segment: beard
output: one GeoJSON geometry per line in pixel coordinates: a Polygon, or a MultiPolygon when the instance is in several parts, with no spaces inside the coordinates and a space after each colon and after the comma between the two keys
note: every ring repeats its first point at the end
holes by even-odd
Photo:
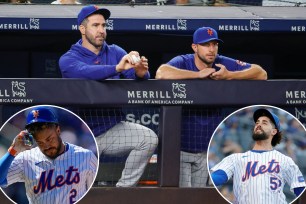
{"type": "Polygon", "coordinates": [[[267,134],[264,132],[260,133],[256,133],[254,132],[252,136],[254,141],[258,141],[267,140],[269,138],[268,134],[267,134]]]}
{"type": "Polygon", "coordinates": [[[209,65],[213,63],[215,61],[216,57],[213,57],[213,59],[207,59],[206,57],[202,56],[201,57],[198,53],[197,55],[198,57],[204,64],[209,65]]]}
{"type": "Polygon", "coordinates": [[[93,46],[97,48],[103,47],[102,46],[103,44],[106,39],[106,32],[105,35],[99,37],[103,38],[101,39],[103,40],[98,40],[93,36],[88,34],[86,35],[85,36],[88,42],[93,46]]]}
{"type": "Polygon", "coordinates": [[[58,157],[62,152],[61,151],[63,144],[62,140],[59,136],[58,138],[58,142],[57,140],[58,145],[56,147],[52,147],[46,150],[41,151],[44,153],[42,154],[44,154],[48,157],[52,159],[54,159],[58,157]]]}

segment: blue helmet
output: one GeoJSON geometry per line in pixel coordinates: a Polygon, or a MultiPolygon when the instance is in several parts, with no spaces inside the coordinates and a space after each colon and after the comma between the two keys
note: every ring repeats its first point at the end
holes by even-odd
{"type": "Polygon", "coordinates": [[[41,106],[39,107],[34,108],[28,113],[27,117],[26,128],[30,125],[34,124],[35,123],[54,123],[58,124],[58,120],[54,112],[48,107],[41,106]]]}

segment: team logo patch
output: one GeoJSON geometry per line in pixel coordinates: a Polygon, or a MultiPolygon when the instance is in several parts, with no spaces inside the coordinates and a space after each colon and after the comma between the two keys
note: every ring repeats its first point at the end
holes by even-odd
{"type": "Polygon", "coordinates": [[[39,115],[39,111],[37,110],[33,110],[32,112],[34,119],[35,117],[36,121],[39,115]]]}
{"type": "Polygon", "coordinates": [[[299,176],[298,179],[299,182],[304,182],[305,181],[303,176],[299,176]]]}
{"type": "Polygon", "coordinates": [[[236,63],[242,66],[245,66],[246,64],[246,63],[239,60],[236,60],[236,63]]]}
{"type": "Polygon", "coordinates": [[[213,31],[210,29],[207,30],[208,35],[212,36],[213,35],[213,31]]]}

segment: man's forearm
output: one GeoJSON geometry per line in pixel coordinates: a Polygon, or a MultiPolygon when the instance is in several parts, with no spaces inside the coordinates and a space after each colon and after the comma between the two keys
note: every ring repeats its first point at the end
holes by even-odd
{"type": "Polygon", "coordinates": [[[197,72],[186,70],[179,69],[169,65],[165,64],[160,66],[156,73],[156,79],[195,79],[199,78],[199,72],[197,72]]]}
{"type": "Polygon", "coordinates": [[[8,152],[0,159],[0,186],[3,185],[8,173],[8,170],[11,164],[15,157],[8,152]]]}

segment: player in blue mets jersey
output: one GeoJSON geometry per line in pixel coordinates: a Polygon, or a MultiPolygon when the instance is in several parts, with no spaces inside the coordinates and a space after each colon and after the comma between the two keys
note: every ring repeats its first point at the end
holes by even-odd
{"type": "MultiPolygon", "coordinates": [[[[218,54],[218,49],[219,43],[223,41],[218,38],[218,34],[213,28],[207,27],[201,27],[194,32],[193,37],[193,42],[191,46],[194,52],[193,54],[188,54],[176,56],[167,63],[160,66],[156,73],[156,79],[200,79],[223,80],[241,79],[256,80],[267,80],[267,73],[259,65],[247,63],[227,57],[218,54]]],[[[208,110],[200,111],[195,110],[191,111],[187,108],[183,108],[183,122],[181,138],[181,159],[180,186],[185,187],[205,187],[208,179],[208,173],[206,165],[206,157],[208,144],[215,129],[224,117],[223,117],[220,109],[214,108],[209,108],[208,110]]]]}
{"type": "Polygon", "coordinates": [[[72,45],[71,49],[62,56],[59,61],[59,64],[63,78],[79,78],[100,80],[107,79],[133,79],[140,78],[147,79],[151,77],[148,71],[148,61],[144,56],[140,57],[138,51],[132,51],[128,53],[122,48],[117,45],[108,45],[105,40],[107,36],[106,27],[106,21],[110,16],[110,10],[103,8],[99,9],[97,6],[92,5],[83,7],[78,16],[78,22],[79,28],[82,38],[76,43],[72,45]]]}
{"type": "MultiPolygon", "coordinates": [[[[76,44],[72,45],[71,49],[60,58],[59,63],[63,78],[78,78],[98,80],[111,79],[147,79],[151,77],[148,71],[148,60],[143,56],[140,57],[138,52],[134,51],[128,53],[120,47],[116,45],[108,45],[105,40],[107,36],[106,27],[106,21],[110,16],[110,10],[103,8],[100,9],[96,6],[90,5],[82,8],[78,15],[78,23],[80,32],[82,37],[76,44]]],[[[101,117],[93,116],[90,112],[85,114],[90,116],[85,118],[86,123],[88,124],[94,133],[99,149],[99,153],[103,155],[118,156],[128,155],[121,177],[115,186],[124,187],[136,186],[144,171],[149,159],[152,155],[157,147],[158,141],[157,135],[150,129],[139,124],[128,122],[124,122],[123,114],[120,108],[109,110],[101,108],[101,117]]]]}
{"type": "Polygon", "coordinates": [[[62,203],[69,204],[77,201],[84,196],[86,192],[90,189],[96,175],[98,162],[96,157],[92,151],[83,148],[63,141],[60,136],[61,132],[57,117],[50,107],[39,106],[32,109],[27,116],[26,130],[21,132],[15,138],[7,153],[0,159],[0,184],[2,188],[17,182],[25,182],[26,193],[29,203],[46,204],[62,203]],[[37,147],[31,149],[31,137],[35,140],[37,147]]]}
{"type": "Polygon", "coordinates": [[[273,149],[282,140],[282,135],[279,118],[272,112],[266,109],[258,109],[254,112],[253,117],[255,124],[252,137],[255,142],[253,149],[244,153],[235,153],[225,158],[219,163],[213,167],[211,176],[214,183],[217,186],[224,184],[233,176],[233,189],[235,197],[235,203],[244,203],[255,204],[259,203],[272,204],[280,204],[287,203],[285,194],[283,192],[284,185],[287,183],[292,191],[298,196],[302,193],[306,185],[304,178],[298,167],[291,158],[273,149]]]}
{"type": "Polygon", "coordinates": [[[195,53],[191,54],[179,55],[170,60],[167,64],[162,64],[158,69],[156,73],[156,79],[208,79],[219,80],[223,79],[225,80],[242,79],[267,80],[267,73],[259,65],[247,63],[227,57],[218,54],[219,43],[224,41],[220,40],[215,29],[208,27],[201,27],[194,32],[193,37],[192,49],[195,53]]]}

